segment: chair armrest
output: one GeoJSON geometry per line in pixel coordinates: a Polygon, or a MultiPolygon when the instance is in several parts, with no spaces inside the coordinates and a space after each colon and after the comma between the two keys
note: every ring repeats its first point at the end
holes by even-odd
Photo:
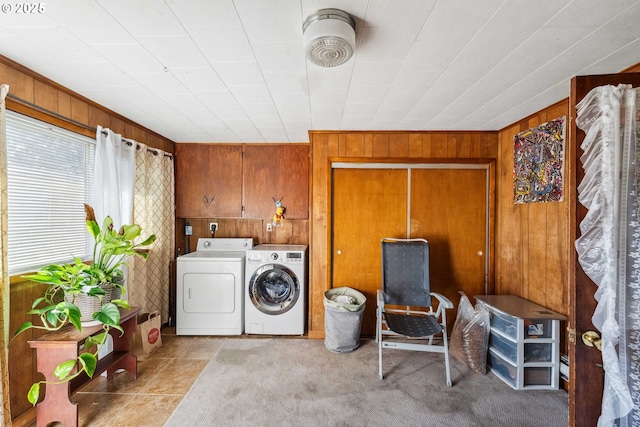
{"type": "Polygon", "coordinates": [[[376,299],[377,303],[377,307],[384,307],[385,303],[384,302],[384,295],[382,290],[377,290],[377,297],[376,299]]]}
{"type": "Polygon", "coordinates": [[[443,295],[438,293],[432,292],[429,294],[439,300],[439,302],[442,307],[446,309],[453,309],[453,303],[447,298],[443,295]]]}

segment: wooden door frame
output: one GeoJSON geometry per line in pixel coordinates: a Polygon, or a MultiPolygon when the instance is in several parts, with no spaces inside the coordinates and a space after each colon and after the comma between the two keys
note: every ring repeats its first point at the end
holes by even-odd
{"type": "Polygon", "coordinates": [[[487,264],[485,268],[485,292],[489,294],[493,293],[495,288],[495,202],[496,184],[495,177],[496,159],[445,159],[411,158],[383,159],[361,158],[328,158],[327,179],[326,178],[327,187],[326,236],[326,252],[325,276],[327,280],[327,290],[332,287],[333,275],[332,267],[333,249],[332,241],[333,223],[332,215],[333,211],[332,203],[333,199],[333,171],[336,165],[344,165],[344,167],[363,168],[373,168],[377,166],[381,168],[416,168],[421,167],[437,169],[485,169],[487,173],[487,219],[488,223],[487,238],[487,250],[489,255],[486,259],[487,264]]]}
{"type": "MultiPolygon", "coordinates": [[[[569,276],[569,323],[567,327],[569,332],[568,349],[570,363],[569,388],[569,426],[582,426],[595,425],[601,412],[600,405],[595,405],[586,397],[586,393],[577,390],[576,381],[589,385],[590,390],[596,389],[603,390],[604,384],[604,375],[596,370],[586,366],[577,366],[578,362],[596,365],[602,363],[601,354],[594,350],[586,348],[581,342],[581,336],[587,329],[593,329],[591,321],[592,313],[585,310],[577,312],[576,307],[583,307],[596,304],[592,296],[597,287],[584,272],[577,260],[577,254],[571,245],[569,276]],[[592,288],[591,299],[577,293],[578,288],[592,288]],[[579,393],[581,400],[576,399],[579,393]]],[[[585,136],[584,132],[578,129],[576,123],[576,106],[588,93],[594,87],[606,85],[630,84],[636,87],[640,87],[640,73],[617,74],[584,76],[578,76],[571,79],[571,88],[569,102],[569,141],[570,151],[567,164],[571,169],[568,185],[571,200],[569,224],[570,242],[574,242],[580,234],[579,223],[588,210],[577,203],[577,184],[585,175],[578,161],[582,151],[580,146],[585,136]]]]}

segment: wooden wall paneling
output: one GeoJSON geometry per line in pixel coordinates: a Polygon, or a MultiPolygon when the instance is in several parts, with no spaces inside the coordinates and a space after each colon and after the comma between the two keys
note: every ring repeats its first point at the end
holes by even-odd
{"type": "Polygon", "coordinates": [[[431,137],[431,158],[447,158],[448,154],[447,134],[443,133],[435,133],[430,135],[431,137]]]}
{"type": "Polygon", "coordinates": [[[340,134],[340,142],[341,146],[340,151],[340,155],[344,157],[364,157],[365,150],[364,141],[364,133],[349,133],[345,135],[344,140],[340,134]],[[344,148],[341,147],[344,145],[344,148]]]}
{"type": "Polygon", "coordinates": [[[364,148],[363,157],[367,157],[369,158],[373,156],[373,135],[369,133],[365,133],[367,134],[364,134],[364,148]]]}
{"type": "Polygon", "coordinates": [[[427,133],[423,133],[425,134],[422,134],[422,158],[429,158],[433,157],[431,153],[432,153],[432,134],[427,133]]]}
{"type": "Polygon", "coordinates": [[[372,157],[377,158],[384,158],[389,157],[389,134],[372,134],[372,157]]]}
{"type": "Polygon", "coordinates": [[[398,158],[405,158],[409,157],[409,139],[407,133],[391,133],[389,136],[389,157],[398,158]]]}
{"type": "Polygon", "coordinates": [[[63,117],[71,117],[71,99],[70,95],[65,92],[58,90],[58,107],[56,111],[63,117]]]}
{"type": "Polygon", "coordinates": [[[2,84],[9,84],[9,94],[10,94],[30,103],[35,103],[34,90],[34,78],[23,73],[10,66],[0,62],[0,69],[2,77],[2,84]]]}
{"type": "Polygon", "coordinates": [[[450,158],[457,158],[458,152],[458,141],[459,135],[455,134],[447,134],[446,147],[447,145],[446,153],[445,157],[450,158]]]}
{"type": "Polygon", "coordinates": [[[118,118],[112,117],[110,123],[110,128],[113,132],[118,133],[124,135],[126,134],[125,123],[124,121],[118,118]]]}
{"type": "Polygon", "coordinates": [[[408,157],[413,158],[419,158],[423,157],[423,134],[419,133],[410,133],[408,137],[408,157]]]}
{"type": "Polygon", "coordinates": [[[56,89],[37,80],[34,80],[34,103],[39,106],[53,112],[58,112],[58,92],[56,89]]]}
{"type": "Polygon", "coordinates": [[[108,113],[93,106],[89,106],[88,115],[88,124],[89,126],[97,129],[98,126],[111,129],[111,117],[108,113]]]}
{"type": "Polygon", "coordinates": [[[338,152],[338,134],[320,133],[310,133],[311,149],[311,163],[313,167],[311,175],[312,194],[311,199],[311,223],[309,261],[310,270],[309,275],[309,319],[308,334],[310,338],[323,338],[324,320],[323,299],[324,293],[329,287],[327,275],[328,243],[327,215],[328,211],[328,159],[330,155],[336,156],[338,152]]]}
{"type": "Polygon", "coordinates": [[[75,97],[71,97],[71,113],[70,117],[73,121],[87,125],[88,125],[89,109],[87,103],[75,97]]]}

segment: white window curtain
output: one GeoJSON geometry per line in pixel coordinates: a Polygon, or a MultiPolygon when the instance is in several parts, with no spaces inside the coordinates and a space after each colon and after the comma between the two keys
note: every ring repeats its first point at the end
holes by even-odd
{"type": "Polygon", "coordinates": [[[0,336],[0,394],[2,398],[2,404],[0,408],[0,424],[6,426],[12,426],[10,407],[8,363],[8,348],[10,331],[9,314],[9,303],[10,297],[7,249],[8,239],[7,181],[6,131],[5,114],[5,99],[9,89],[9,85],[0,85],[0,251],[1,255],[0,272],[1,277],[0,308],[0,328],[2,332],[0,336]]]}
{"type": "Polygon", "coordinates": [[[587,134],[581,147],[584,153],[580,158],[585,174],[578,187],[578,201],[589,210],[580,225],[581,235],[575,243],[579,261],[584,271],[598,287],[595,296],[597,306],[591,322],[601,332],[603,365],[605,378],[601,415],[597,426],[640,426],[640,364],[640,263],[640,220],[640,150],[637,144],[636,113],[636,90],[627,85],[595,87],[577,106],[577,126],[587,134]]]}
{"type": "Polygon", "coordinates": [[[94,197],[93,206],[97,220],[100,225],[106,216],[111,216],[115,228],[131,223],[132,218],[135,171],[135,160],[136,144],[123,140],[122,136],[108,129],[97,126],[96,138],[95,168],[94,189],[94,197]]]}
{"type": "Polygon", "coordinates": [[[174,167],[172,158],[161,150],[151,149],[139,143],[139,148],[136,152],[136,178],[133,220],[143,228],[143,238],[154,233],[157,237],[146,261],[135,256],[129,267],[129,302],[133,305],[142,307],[144,312],[160,312],[162,323],[169,322],[170,266],[174,255],[175,237],[174,204],[174,167]]]}

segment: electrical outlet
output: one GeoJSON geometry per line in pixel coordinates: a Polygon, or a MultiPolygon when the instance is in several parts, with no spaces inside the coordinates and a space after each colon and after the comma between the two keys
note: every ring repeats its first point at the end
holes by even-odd
{"type": "Polygon", "coordinates": [[[267,223],[266,226],[266,230],[267,232],[271,232],[272,230],[272,223],[267,223]]]}
{"type": "Polygon", "coordinates": [[[210,225],[210,231],[212,231],[213,232],[218,230],[218,223],[216,222],[211,222],[210,225]]]}

